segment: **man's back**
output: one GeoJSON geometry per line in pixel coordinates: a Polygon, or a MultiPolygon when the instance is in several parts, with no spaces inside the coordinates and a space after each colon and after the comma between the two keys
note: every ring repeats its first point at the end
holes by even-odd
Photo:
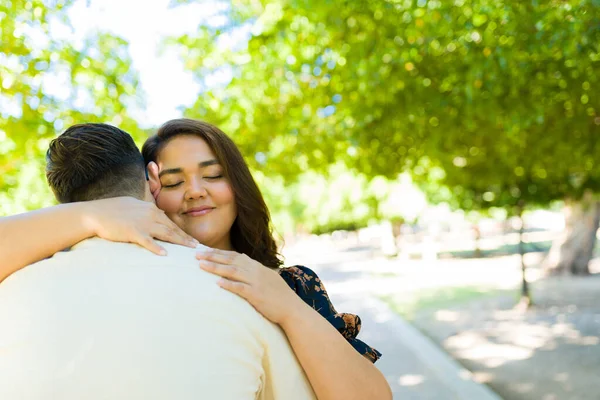
{"type": "Polygon", "coordinates": [[[90,239],[79,244],[74,249],[23,269],[5,280],[0,286],[0,373],[0,399],[196,399],[313,398],[313,393],[281,330],[261,317],[247,302],[216,286],[218,278],[199,269],[192,249],[165,244],[170,256],[159,257],[134,245],[108,242],[100,239],[90,239]]]}

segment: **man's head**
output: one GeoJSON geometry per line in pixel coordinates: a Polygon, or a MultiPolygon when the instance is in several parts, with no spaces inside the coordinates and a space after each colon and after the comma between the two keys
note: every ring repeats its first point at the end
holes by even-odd
{"type": "Polygon", "coordinates": [[[130,196],[140,199],[147,199],[148,188],[145,178],[145,165],[142,155],[129,134],[113,126],[97,123],[88,123],[71,126],[62,134],[51,142],[46,157],[47,161],[46,174],[48,182],[58,201],[64,203],[94,200],[113,197],[130,196]]]}

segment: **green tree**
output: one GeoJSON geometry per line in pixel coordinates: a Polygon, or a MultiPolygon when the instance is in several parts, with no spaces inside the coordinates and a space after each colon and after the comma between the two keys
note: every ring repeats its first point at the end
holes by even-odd
{"type": "Polygon", "coordinates": [[[280,233],[300,232],[307,233],[327,233],[337,230],[356,230],[383,219],[400,218],[400,210],[386,203],[399,187],[399,182],[391,182],[381,177],[369,179],[364,174],[358,174],[339,162],[328,167],[326,174],[308,171],[298,176],[294,182],[287,182],[282,176],[269,176],[260,171],[254,171],[254,175],[262,191],[271,212],[275,225],[280,233]]]}
{"type": "MultiPolygon", "coordinates": [[[[217,27],[202,26],[197,33],[171,40],[180,47],[189,69],[208,84],[216,71],[231,71],[231,82],[205,91],[186,114],[214,121],[231,133],[247,154],[257,155],[254,167],[269,173],[292,176],[307,169],[322,169],[338,159],[368,176],[392,176],[409,169],[417,180],[445,187],[453,204],[466,210],[502,207],[514,215],[525,207],[544,206],[557,199],[579,199],[587,189],[598,193],[600,178],[598,137],[600,126],[598,84],[600,65],[600,2],[596,0],[537,1],[527,2],[475,0],[335,1],[288,0],[270,1],[237,0],[225,11],[227,23],[217,27]],[[227,47],[227,39],[248,31],[248,41],[227,47]]],[[[567,268],[585,273],[589,259],[567,268]]],[[[593,235],[598,225],[586,227],[587,236],[593,235]]],[[[590,254],[583,247],[571,246],[572,251],[590,254]]]]}
{"type": "Polygon", "coordinates": [[[66,40],[55,32],[71,30],[66,12],[73,1],[14,0],[0,3],[0,71],[1,86],[0,101],[0,215],[11,214],[51,204],[53,200],[44,179],[44,155],[50,140],[71,124],[85,122],[111,122],[141,137],[137,124],[127,115],[126,106],[134,104],[134,94],[138,82],[136,72],[132,69],[126,41],[100,31],[89,37],[66,40]]]}

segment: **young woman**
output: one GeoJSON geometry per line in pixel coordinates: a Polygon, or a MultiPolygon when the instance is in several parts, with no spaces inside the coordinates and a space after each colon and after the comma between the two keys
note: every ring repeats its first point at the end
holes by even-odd
{"type": "Polygon", "coordinates": [[[10,234],[10,239],[0,249],[17,259],[4,269],[14,270],[51,254],[90,236],[100,236],[110,240],[137,242],[159,253],[152,237],[184,244],[191,239],[171,225],[170,221],[193,238],[214,250],[197,254],[200,268],[221,276],[219,286],[244,298],[269,320],[280,325],[288,338],[319,399],[391,399],[391,391],[384,377],[373,364],[381,354],[356,338],[360,327],[360,318],[350,314],[338,314],[332,305],[318,276],[311,269],[301,266],[283,268],[271,230],[269,212],[244,160],[234,143],[219,129],[207,123],[186,119],[168,121],[145,144],[142,151],[150,172],[150,185],[159,211],[135,199],[121,198],[63,205],[20,216],[7,222],[0,221],[0,234],[10,234]],[[35,231],[34,242],[18,243],[23,230],[35,231]],[[44,249],[35,251],[35,259],[21,255],[35,247],[44,249]],[[46,232],[54,232],[52,245],[46,232]]]}

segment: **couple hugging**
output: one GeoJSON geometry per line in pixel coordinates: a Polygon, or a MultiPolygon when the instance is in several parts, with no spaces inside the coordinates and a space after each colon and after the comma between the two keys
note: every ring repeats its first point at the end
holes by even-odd
{"type": "Polygon", "coordinates": [[[235,399],[392,399],[389,385],[374,364],[381,354],[356,338],[361,323],[356,315],[336,313],[317,274],[303,266],[283,268],[270,227],[270,215],[261,194],[239,150],[227,135],[208,123],[187,119],[167,121],[144,145],[141,154],[128,133],[106,124],[84,124],[72,126],[49,144],[46,173],[48,182],[61,205],[0,219],[0,399],[235,399]]]}

